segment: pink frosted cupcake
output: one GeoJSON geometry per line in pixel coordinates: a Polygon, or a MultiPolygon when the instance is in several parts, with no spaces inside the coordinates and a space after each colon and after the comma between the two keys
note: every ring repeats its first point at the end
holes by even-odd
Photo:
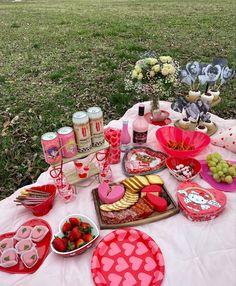
{"type": "Polygon", "coordinates": [[[30,226],[21,226],[17,231],[14,238],[19,241],[20,240],[25,239],[30,237],[32,231],[32,227],[30,226]]]}
{"type": "Polygon", "coordinates": [[[23,263],[27,268],[31,268],[37,263],[39,258],[38,253],[35,247],[34,246],[31,250],[25,251],[21,254],[21,259],[23,263]]]}
{"type": "Polygon", "coordinates": [[[4,250],[0,258],[0,266],[6,268],[14,266],[18,263],[18,256],[16,250],[17,249],[11,248],[10,248],[5,250],[4,250]]]}
{"type": "Polygon", "coordinates": [[[30,240],[32,239],[24,239],[20,240],[20,241],[16,243],[15,248],[16,249],[18,254],[22,254],[25,251],[32,249],[32,248],[35,244],[30,240]]]}
{"type": "Polygon", "coordinates": [[[14,242],[13,238],[6,238],[0,241],[0,253],[7,249],[12,248],[14,248],[14,242]]]}
{"type": "Polygon", "coordinates": [[[31,235],[31,237],[32,241],[37,242],[41,241],[45,237],[48,232],[49,231],[47,227],[42,225],[36,225],[33,229],[31,235]]]}

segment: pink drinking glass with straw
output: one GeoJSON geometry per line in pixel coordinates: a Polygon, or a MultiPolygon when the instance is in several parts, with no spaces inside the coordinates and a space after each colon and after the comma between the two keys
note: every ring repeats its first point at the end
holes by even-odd
{"type": "Polygon", "coordinates": [[[100,183],[112,183],[113,180],[112,171],[108,162],[108,160],[109,150],[103,150],[105,151],[101,151],[96,154],[96,158],[99,166],[99,177],[100,183]]]}
{"type": "Polygon", "coordinates": [[[73,186],[70,185],[67,180],[63,173],[62,168],[62,163],[61,166],[57,168],[55,168],[50,171],[50,175],[54,180],[57,190],[60,196],[63,200],[65,203],[72,201],[76,198],[73,186]]]}

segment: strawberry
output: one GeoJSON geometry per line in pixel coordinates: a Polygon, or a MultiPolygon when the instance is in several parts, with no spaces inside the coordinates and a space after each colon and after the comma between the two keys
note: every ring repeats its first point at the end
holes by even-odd
{"type": "Polygon", "coordinates": [[[63,225],[62,227],[62,231],[65,235],[66,232],[71,230],[72,228],[72,227],[71,223],[66,221],[63,225]]]}
{"type": "Polygon", "coordinates": [[[66,247],[63,241],[60,237],[55,237],[52,243],[54,248],[58,251],[60,252],[64,252],[66,251],[66,247]]]}
{"type": "Polygon", "coordinates": [[[67,237],[63,237],[62,239],[64,243],[64,244],[66,248],[69,240],[67,237]]]}
{"type": "Polygon", "coordinates": [[[93,237],[91,233],[87,233],[89,234],[85,234],[84,233],[83,238],[85,242],[89,242],[94,239],[93,238],[93,237]]]}
{"type": "Polygon", "coordinates": [[[85,244],[85,241],[81,238],[79,238],[76,242],[75,244],[76,248],[79,248],[85,244]]]}
{"type": "Polygon", "coordinates": [[[74,250],[76,247],[74,242],[72,241],[68,241],[67,250],[70,251],[74,250]]]}
{"type": "Polygon", "coordinates": [[[82,234],[77,226],[75,226],[70,232],[69,236],[68,237],[70,241],[74,241],[80,238],[82,234]]]}
{"type": "Polygon", "coordinates": [[[90,224],[88,223],[82,222],[79,227],[82,232],[85,233],[91,233],[92,228],[90,224]]]}
{"type": "Polygon", "coordinates": [[[78,226],[81,222],[79,218],[71,217],[70,219],[69,217],[69,222],[70,222],[72,226],[78,226]]]}

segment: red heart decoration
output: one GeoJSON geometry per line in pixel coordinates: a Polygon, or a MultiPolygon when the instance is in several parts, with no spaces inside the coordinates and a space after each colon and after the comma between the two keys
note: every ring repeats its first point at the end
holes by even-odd
{"type": "MultiPolygon", "coordinates": [[[[37,225],[42,225],[46,226],[49,230],[48,232],[42,241],[35,243],[39,258],[36,264],[31,268],[27,268],[23,263],[19,257],[18,262],[15,266],[12,267],[6,268],[0,266],[0,271],[11,273],[21,274],[25,274],[34,273],[41,265],[47,256],[49,251],[50,243],[52,237],[52,233],[50,225],[44,220],[40,219],[32,219],[22,224],[22,226],[29,226],[33,227],[37,225]]],[[[17,229],[15,232],[11,232],[2,234],[0,236],[0,241],[4,239],[5,238],[9,238],[14,237],[15,233],[16,235],[17,229]]]]}
{"type": "Polygon", "coordinates": [[[178,185],[177,191],[177,196],[179,205],[182,210],[184,215],[189,219],[193,221],[204,221],[212,219],[218,216],[224,210],[226,203],[227,199],[224,193],[218,190],[214,189],[207,189],[200,186],[199,184],[191,182],[183,182],[178,185]]]}
{"type": "Polygon", "coordinates": [[[80,176],[78,177],[82,178],[86,178],[88,175],[88,173],[82,173],[78,175],[80,176]]]}

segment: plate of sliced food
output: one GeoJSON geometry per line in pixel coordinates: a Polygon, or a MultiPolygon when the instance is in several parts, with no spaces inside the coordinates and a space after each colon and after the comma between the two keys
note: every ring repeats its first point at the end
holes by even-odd
{"type": "Polygon", "coordinates": [[[92,191],[96,210],[101,230],[102,229],[112,229],[124,227],[130,227],[160,220],[176,214],[180,211],[178,207],[168,192],[164,185],[164,182],[160,176],[151,174],[143,176],[139,175],[128,177],[120,182],[115,184],[110,184],[102,183],[97,188],[92,191]]]}

